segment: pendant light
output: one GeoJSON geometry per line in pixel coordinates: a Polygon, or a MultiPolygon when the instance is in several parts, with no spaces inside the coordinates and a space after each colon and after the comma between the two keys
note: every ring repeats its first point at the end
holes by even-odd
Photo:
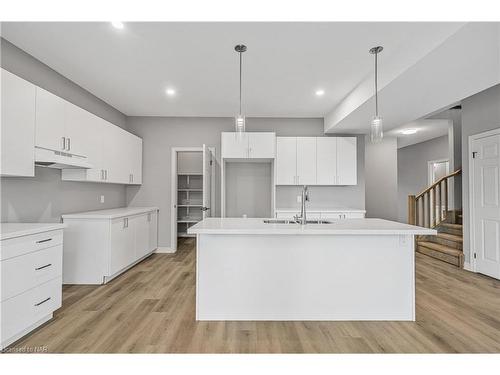
{"type": "Polygon", "coordinates": [[[377,143],[383,140],[383,121],[381,116],[379,116],[378,107],[378,54],[383,51],[383,46],[377,46],[370,49],[369,52],[375,56],[375,115],[371,121],[370,133],[371,143],[377,143]]]}
{"type": "Polygon", "coordinates": [[[245,132],[245,116],[242,115],[242,53],[246,51],[247,47],[243,43],[235,46],[235,50],[239,55],[239,110],[238,114],[235,118],[235,129],[236,133],[241,134],[245,132]]]}

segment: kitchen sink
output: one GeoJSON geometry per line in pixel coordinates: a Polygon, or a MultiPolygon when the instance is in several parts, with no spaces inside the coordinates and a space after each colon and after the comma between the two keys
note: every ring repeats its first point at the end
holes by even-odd
{"type": "MultiPolygon", "coordinates": [[[[300,221],[283,219],[266,219],[262,221],[267,224],[289,224],[300,225],[300,221]]],[[[306,224],[331,224],[334,222],[325,220],[318,219],[316,220],[307,220],[306,224]]]]}

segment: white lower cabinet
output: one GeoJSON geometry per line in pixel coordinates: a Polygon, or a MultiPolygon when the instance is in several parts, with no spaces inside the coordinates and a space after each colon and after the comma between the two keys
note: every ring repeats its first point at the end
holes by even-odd
{"type": "Polygon", "coordinates": [[[62,301],[62,259],[63,247],[61,230],[19,236],[1,241],[0,262],[0,298],[0,350],[16,341],[51,318],[54,311],[61,307],[62,301]]]}
{"type": "Polygon", "coordinates": [[[104,210],[63,215],[63,220],[67,226],[64,250],[63,277],[63,284],[105,284],[138,262],[151,254],[158,247],[157,226],[158,209],[154,207],[131,207],[116,209],[104,210]]]}

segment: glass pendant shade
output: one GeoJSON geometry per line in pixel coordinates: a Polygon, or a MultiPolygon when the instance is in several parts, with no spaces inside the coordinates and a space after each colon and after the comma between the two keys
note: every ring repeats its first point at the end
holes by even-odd
{"type": "Polygon", "coordinates": [[[245,122],[246,124],[245,117],[241,114],[235,117],[235,131],[238,133],[244,133],[245,131],[245,122]]]}
{"type": "Polygon", "coordinates": [[[372,143],[378,143],[382,141],[383,137],[383,119],[379,116],[374,116],[371,122],[370,134],[372,143]]]}

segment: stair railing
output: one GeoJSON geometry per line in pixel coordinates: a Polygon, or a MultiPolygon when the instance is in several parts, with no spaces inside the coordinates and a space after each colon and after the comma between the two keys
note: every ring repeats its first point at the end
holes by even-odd
{"type": "Polygon", "coordinates": [[[446,220],[449,206],[448,197],[448,181],[456,176],[461,174],[461,168],[441,178],[430,186],[417,195],[408,195],[408,224],[430,228],[434,228],[440,223],[446,220]]]}

